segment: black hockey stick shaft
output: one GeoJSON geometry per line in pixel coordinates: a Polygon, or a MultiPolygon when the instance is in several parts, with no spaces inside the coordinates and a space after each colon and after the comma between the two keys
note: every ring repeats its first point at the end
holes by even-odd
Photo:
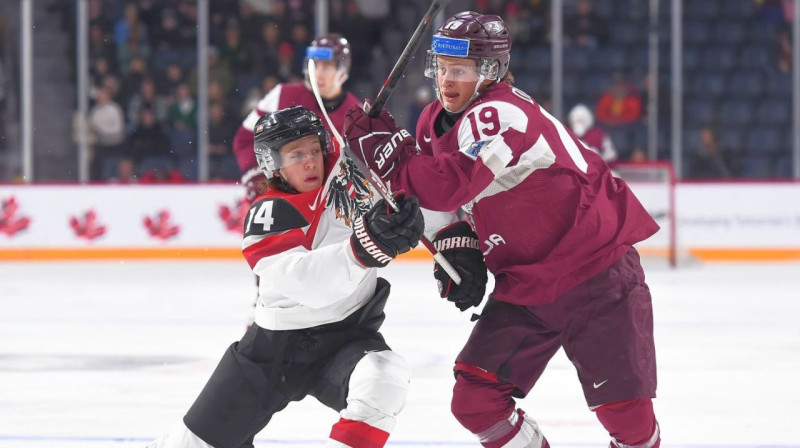
{"type": "Polygon", "coordinates": [[[366,111],[369,117],[375,117],[383,108],[386,102],[393,92],[396,85],[402,77],[407,67],[413,58],[416,51],[419,47],[421,43],[425,33],[429,28],[434,17],[443,8],[452,0],[433,0],[428,10],[416,29],[375,98],[374,102],[366,111]]]}
{"type": "MultiPolygon", "coordinates": [[[[385,199],[387,203],[395,212],[399,212],[399,207],[386,186],[380,178],[360,159],[354,154],[352,150],[333,125],[324,106],[316,79],[316,67],[314,59],[309,59],[308,64],[309,79],[312,89],[312,91],[323,114],[324,118],[328,124],[335,138],[340,144],[346,156],[356,164],[357,169],[361,171],[372,186],[385,199]]],[[[457,285],[461,285],[461,278],[458,272],[447,260],[433,245],[428,238],[422,235],[420,241],[432,255],[434,259],[445,271],[457,285]]]]}

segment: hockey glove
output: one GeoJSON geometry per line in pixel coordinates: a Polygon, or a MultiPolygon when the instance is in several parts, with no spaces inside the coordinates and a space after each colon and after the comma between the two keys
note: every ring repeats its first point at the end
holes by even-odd
{"type": "Polygon", "coordinates": [[[416,197],[406,198],[401,191],[394,196],[400,210],[396,213],[390,208],[385,200],[381,199],[363,216],[355,220],[351,240],[351,246],[357,259],[366,267],[381,267],[385,266],[398,255],[406,252],[417,245],[424,230],[424,220],[416,197]]]}
{"type": "Polygon", "coordinates": [[[459,273],[461,277],[461,285],[454,283],[447,273],[437,262],[434,266],[434,273],[441,297],[453,302],[461,312],[471,307],[480,305],[484,295],[488,278],[487,268],[480,250],[477,236],[469,224],[465,221],[459,221],[445,228],[438,232],[433,242],[435,247],[459,273]]]}
{"type": "Polygon", "coordinates": [[[251,203],[267,189],[268,182],[264,173],[257,167],[247,171],[242,177],[241,181],[246,189],[246,199],[251,203]]]}
{"type": "Polygon", "coordinates": [[[408,156],[417,152],[416,143],[407,130],[398,127],[390,113],[382,109],[376,118],[370,118],[361,108],[356,106],[348,110],[344,123],[344,137],[356,156],[367,164],[371,170],[383,179],[386,178],[402,165],[408,156]]]}

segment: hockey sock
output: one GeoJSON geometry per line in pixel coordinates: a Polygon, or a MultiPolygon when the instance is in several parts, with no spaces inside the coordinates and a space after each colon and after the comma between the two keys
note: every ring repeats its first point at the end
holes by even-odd
{"type": "Polygon", "coordinates": [[[371,426],[361,421],[350,420],[342,418],[333,427],[330,434],[330,439],[339,443],[329,443],[328,447],[369,448],[382,448],[386,443],[390,433],[371,426]]]}
{"type": "Polygon", "coordinates": [[[626,448],[658,448],[660,444],[660,431],[654,414],[651,399],[645,398],[607,404],[595,409],[596,416],[612,437],[611,447],[626,448]]]}

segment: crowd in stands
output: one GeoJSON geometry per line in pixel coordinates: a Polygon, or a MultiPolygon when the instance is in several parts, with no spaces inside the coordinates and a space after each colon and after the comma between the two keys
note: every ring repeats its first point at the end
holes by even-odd
{"type": "MultiPolygon", "coordinates": [[[[793,0],[705,0],[684,3],[684,177],[790,177],[791,137],[790,115],[792,50],[791,31],[793,0]]],[[[646,161],[649,84],[648,64],[649,2],[644,0],[564,0],[564,75],[562,81],[565,113],[578,103],[586,104],[593,110],[597,126],[604,128],[615,142],[621,161],[646,161]]],[[[513,39],[512,64],[518,87],[529,92],[547,108],[550,104],[550,13],[548,0],[476,0],[476,8],[508,18],[513,39]]],[[[670,159],[671,74],[670,47],[671,2],[661,1],[659,22],[658,143],[658,159],[670,159]]]]}
{"type": "MultiPolygon", "coordinates": [[[[134,2],[118,0],[89,0],[91,109],[88,120],[93,155],[90,170],[91,179],[124,182],[152,180],[177,182],[197,178],[197,58],[196,41],[197,5],[195,0],[143,0],[134,2]]],[[[241,177],[231,152],[231,140],[243,119],[261,97],[278,83],[301,79],[305,49],[313,38],[314,0],[210,0],[210,45],[208,53],[208,149],[211,180],[235,180],[241,177]]],[[[331,2],[330,31],[343,31],[350,38],[356,63],[351,73],[351,82],[368,78],[374,43],[380,41],[380,23],[389,13],[388,1],[349,1],[331,2]]]]}
{"type": "MultiPolygon", "coordinates": [[[[90,32],[91,109],[89,123],[92,148],[91,179],[123,182],[146,179],[191,180],[197,177],[197,2],[193,0],[89,0],[90,32]]],[[[793,0],[704,0],[684,3],[684,114],[684,177],[787,177],[791,175],[791,93],[793,0]]],[[[256,102],[277,83],[300,79],[305,48],[313,37],[314,0],[210,0],[209,98],[208,137],[210,179],[231,181],[240,177],[229,144],[237,128],[256,102]]],[[[589,106],[596,126],[604,129],[615,145],[619,161],[647,160],[649,79],[648,68],[649,0],[564,0],[564,114],[580,103],[589,106]]],[[[550,0],[474,0],[464,7],[505,17],[513,37],[512,69],[517,85],[547,107],[551,104],[550,0]]],[[[348,83],[374,85],[373,61],[387,32],[406,37],[387,24],[387,17],[404,13],[388,0],[330,1],[330,31],[345,34],[352,46],[355,62],[348,83]]],[[[671,158],[670,2],[662,1],[659,21],[658,124],[658,159],[671,158]]],[[[410,101],[410,129],[414,129],[413,119],[431,97],[428,83],[418,89],[416,101],[410,101]]],[[[2,60],[0,56],[0,136],[3,135],[4,90],[2,60]]],[[[64,29],[75,41],[74,10],[72,20],[65,20],[64,29]]],[[[402,38],[395,41],[397,54],[402,48],[402,38]]],[[[0,21],[0,44],[3,38],[3,25],[0,21]]],[[[0,138],[0,152],[6,142],[0,138]]]]}

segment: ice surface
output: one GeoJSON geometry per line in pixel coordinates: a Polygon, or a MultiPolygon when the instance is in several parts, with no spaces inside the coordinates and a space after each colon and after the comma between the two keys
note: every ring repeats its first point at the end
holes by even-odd
{"type": "MultiPolygon", "coordinates": [[[[0,448],[60,448],[141,447],[179,421],[204,384],[226,347],[241,336],[255,291],[252,275],[243,262],[150,262],[0,263],[0,448]]],[[[654,299],[659,385],[655,408],[661,424],[665,447],[800,447],[800,264],[743,265],[700,265],[680,270],[652,269],[647,272],[654,299]]],[[[428,263],[395,263],[382,273],[394,285],[383,331],[389,344],[412,363],[414,375],[407,406],[388,445],[396,447],[478,447],[474,439],[449,415],[453,359],[470,332],[469,313],[461,313],[437,296],[428,263]]],[[[553,447],[606,447],[608,436],[584,403],[575,372],[561,351],[521,406],[539,421],[553,447]]],[[[278,414],[256,440],[258,447],[321,447],[337,415],[310,397],[278,414]]]]}

